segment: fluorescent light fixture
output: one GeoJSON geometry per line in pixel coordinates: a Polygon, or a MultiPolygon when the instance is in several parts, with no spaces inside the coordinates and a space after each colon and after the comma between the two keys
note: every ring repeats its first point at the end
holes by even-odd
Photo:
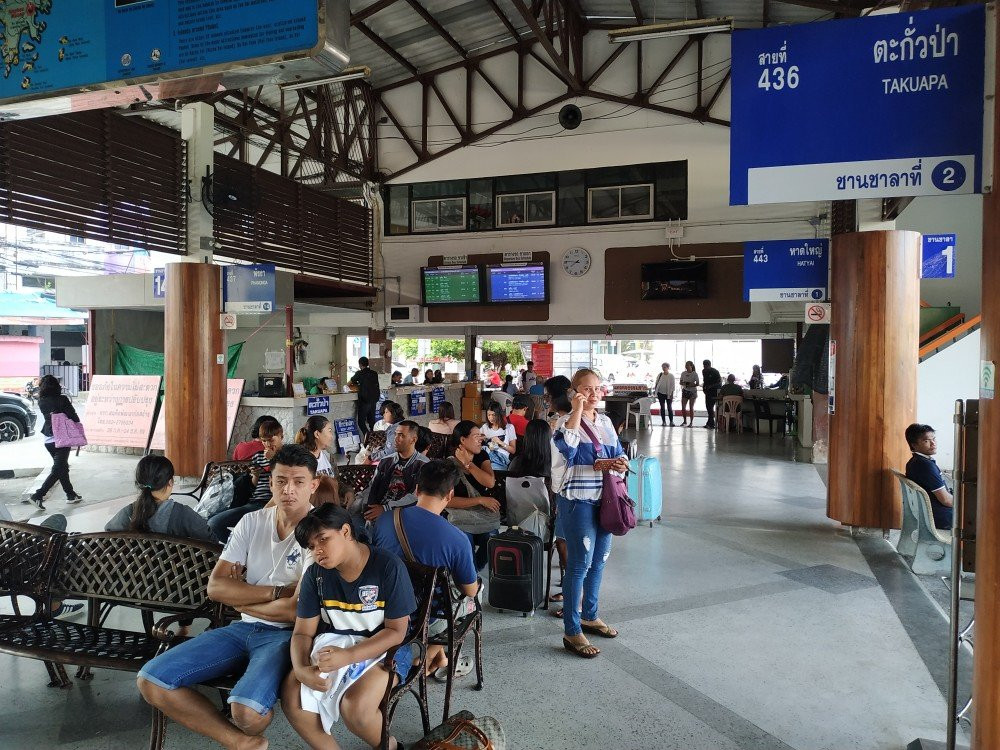
{"type": "Polygon", "coordinates": [[[686,20],[647,24],[639,26],[617,29],[609,32],[608,37],[611,44],[645,40],[657,38],[706,34],[716,32],[731,32],[733,28],[733,17],[717,17],[715,18],[686,20]]]}
{"type": "Polygon", "coordinates": [[[366,79],[370,77],[372,71],[366,66],[358,66],[354,67],[345,68],[341,73],[333,76],[305,81],[299,81],[291,83],[281,84],[280,89],[287,91],[292,91],[324,85],[343,82],[351,80],[366,79]]]}

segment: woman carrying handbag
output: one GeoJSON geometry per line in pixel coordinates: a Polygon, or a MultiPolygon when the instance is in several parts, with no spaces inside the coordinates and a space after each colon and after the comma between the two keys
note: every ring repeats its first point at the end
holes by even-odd
{"type": "Polygon", "coordinates": [[[54,375],[45,375],[40,380],[38,406],[44,418],[44,422],[41,432],[46,438],[44,445],[54,461],[51,470],[39,489],[30,496],[30,502],[42,510],[45,496],[56,483],[60,483],[66,495],[66,502],[71,505],[81,502],[83,498],[75,492],[69,476],[69,456],[72,446],[57,447],[57,437],[53,431],[53,418],[56,414],[56,420],[65,425],[67,420],[78,426],[80,420],[71,402],[62,392],[61,385],[54,375]]]}
{"type": "Polygon", "coordinates": [[[601,507],[606,471],[627,472],[628,462],[610,418],[597,412],[597,404],[602,400],[601,381],[597,374],[590,369],[580,369],[572,378],[572,411],[559,419],[554,437],[555,446],[566,459],[567,468],[558,499],[558,515],[561,519],[561,530],[567,543],[567,565],[563,580],[564,605],[563,610],[564,631],[563,646],[572,653],[583,658],[595,658],[601,651],[589,642],[586,633],[611,639],[619,633],[600,619],[598,613],[598,598],[604,566],[610,551],[612,533],[601,524],[601,507]],[[582,613],[576,608],[582,597],[582,613]]]}

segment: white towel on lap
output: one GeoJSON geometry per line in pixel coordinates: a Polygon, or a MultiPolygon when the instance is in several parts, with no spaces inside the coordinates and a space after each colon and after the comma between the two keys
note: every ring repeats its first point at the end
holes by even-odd
{"type": "MultiPolygon", "coordinates": [[[[330,733],[334,725],[339,721],[340,713],[339,704],[345,692],[364,674],[373,666],[384,659],[385,653],[376,658],[343,667],[333,674],[320,673],[322,678],[331,677],[331,687],[325,691],[314,690],[304,685],[300,685],[301,704],[304,710],[319,714],[325,732],[330,733]]],[[[311,659],[315,664],[317,652],[324,647],[331,646],[348,649],[362,639],[357,636],[333,633],[324,633],[315,637],[311,654],[311,659]]]]}

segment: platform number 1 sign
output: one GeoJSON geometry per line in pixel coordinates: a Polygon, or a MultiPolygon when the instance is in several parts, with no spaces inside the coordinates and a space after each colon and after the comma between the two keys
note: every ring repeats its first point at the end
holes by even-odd
{"type": "Polygon", "coordinates": [[[928,279],[955,278],[956,266],[956,249],[957,243],[955,234],[940,234],[936,235],[923,235],[922,252],[921,278],[928,279]]]}

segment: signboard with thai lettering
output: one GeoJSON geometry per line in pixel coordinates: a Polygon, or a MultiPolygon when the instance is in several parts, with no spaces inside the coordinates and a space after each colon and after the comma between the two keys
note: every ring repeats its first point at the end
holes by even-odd
{"type": "MultiPolygon", "coordinates": [[[[245,381],[243,378],[237,379],[227,379],[227,415],[226,433],[227,444],[231,437],[239,406],[245,381]]],[[[165,403],[160,410],[149,447],[153,450],[165,450],[165,403]]]]}
{"type": "Polygon", "coordinates": [[[730,201],[731,205],[968,193],[981,192],[984,88],[985,6],[977,5],[738,31],[732,36],[732,104],[730,201]]]}
{"type": "Polygon", "coordinates": [[[162,376],[95,375],[91,382],[83,418],[83,423],[89,444],[96,445],[145,448],[149,438],[162,376]]]}

